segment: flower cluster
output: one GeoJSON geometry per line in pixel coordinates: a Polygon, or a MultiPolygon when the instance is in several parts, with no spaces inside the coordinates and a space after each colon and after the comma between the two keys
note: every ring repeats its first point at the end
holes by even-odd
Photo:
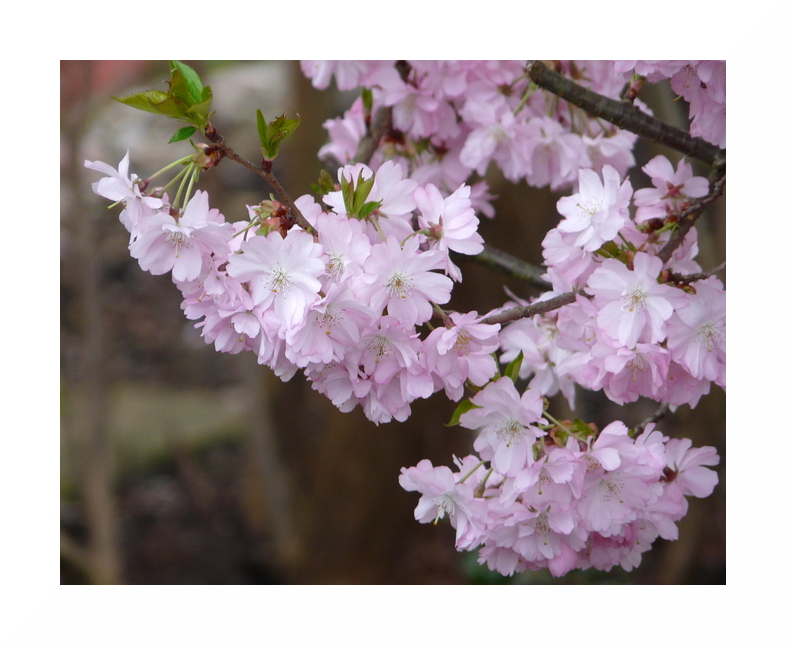
{"type": "Polygon", "coordinates": [[[446,516],[456,531],[457,550],[478,550],[479,562],[503,574],[548,568],[552,575],[561,576],[574,569],[595,568],[608,571],[617,564],[628,571],[640,564],[642,553],[648,551],[657,537],[673,540],[679,536],[675,523],[687,513],[686,496],[708,497],[718,482],[718,475],[707,468],[720,462],[714,447],[693,448],[688,439],[668,439],[649,424],[635,440],[622,422],[615,421],[598,433],[592,426],[585,429],[554,425],[547,435],[536,419],[543,409],[536,390],[528,390],[518,398],[509,379],[501,378],[471,400],[479,406],[461,416],[462,426],[480,430],[474,445],[479,454],[455,460],[458,471],[423,460],[416,466],[402,469],[399,481],[403,489],[422,493],[414,515],[421,522],[432,522],[446,516]]]}
{"type": "Polygon", "coordinates": [[[726,60],[703,61],[693,60],[676,60],[674,61],[615,61],[615,70],[628,76],[633,72],[652,82],[668,79],[674,92],[689,103],[689,115],[691,119],[691,134],[725,148],[726,144],[726,60]]]}
{"type": "MultiPolygon", "coordinates": [[[[97,194],[124,205],[119,218],[129,232],[129,251],[143,269],[157,275],[169,273],[183,296],[182,310],[219,352],[251,351],[285,381],[299,370],[343,412],[359,407],[374,424],[409,418],[411,402],[441,391],[459,406],[453,420],[476,432],[475,454],[456,461],[458,473],[425,460],[401,473],[402,488],[423,493],[414,515],[422,523],[449,516],[459,549],[479,549],[480,561],[505,574],[547,567],[556,576],[576,568],[634,567],[656,537],[677,538],[676,522],[687,512],[686,495],[708,496],[718,476],[704,467],[719,463],[713,448],[692,448],[689,440],[664,438],[650,423],[638,437],[617,420],[600,432],[591,424],[560,422],[548,415],[544,398],[561,392],[573,407],[577,386],[603,392],[619,405],[645,396],[668,406],[695,405],[714,382],[725,389],[725,290],[720,280],[695,262],[698,246],[695,228],[671,241],[685,212],[710,193],[710,184],[681,159],[676,168],[658,155],[642,168],[653,186],[634,191],[627,177],[635,136],[592,118],[530,82],[523,61],[305,61],[301,67],[316,87],[365,88],[345,116],[325,123],[332,140],[320,152],[339,161],[338,184],[322,187],[321,203],[307,194],[285,205],[271,199],[249,207],[247,220],[230,223],[193,184],[201,169],[219,162],[203,150],[170,165],[187,165],[175,197],[130,173],[128,154],[116,169],[98,160],[84,165],[107,176],[92,185],[97,194]],[[552,286],[534,302],[560,301],[532,317],[506,316],[505,307],[483,315],[443,310],[462,275],[450,252],[476,256],[484,250],[476,212],[494,215],[484,175],[493,162],[508,180],[574,191],[555,204],[562,219],[543,239],[544,277],[552,286]],[[389,109],[392,122],[368,164],[351,163],[379,108],[389,109]],[[509,369],[501,377],[495,352],[509,369]],[[529,381],[522,395],[516,381],[529,381]]],[[[673,89],[690,103],[693,133],[725,146],[725,63],[689,61],[557,62],[571,79],[605,96],[616,97],[632,73],[653,81],[670,78],[673,89]]],[[[513,296],[516,309],[533,304],[513,296]]]]}
{"type": "Polygon", "coordinates": [[[421,187],[390,160],[373,173],[366,165],[345,166],[338,173],[345,189],[367,189],[364,203],[349,203],[342,189],[323,196],[328,212],[307,195],[295,202],[319,233],[316,237],[299,227],[282,226],[274,204],[249,207],[250,220],[228,224],[218,210],[209,208],[207,192],[197,191],[182,210],[171,207],[167,194],[147,193],[137,177],[128,174],[128,155],[116,170],[101,162],[86,162],[86,166],[109,175],[94,184],[95,193],[124,203],[121,219],[130,231],[130,252],[143,269],[157,275],[169,273],[184,297],[182,308],[189,319],[197,321],[205,340],[224,352],[252,351],[286,381],[301,368],[315,388],[345,412],[360,404],[368,418],[376,423],[407,419],[412,401],[444,389],[452,401],[462,398],[466,381],[482,386],[496,373],[497,325],[485,325],[477,314],[444,313],[439,306],[449,301],[454,282],[461,279],[460,271],[450,259],[449,250],[475,255],[483,249],[467,185],[444,198],[431,183],[421,187]],[[435,314],[442,324],[421,329],[435,314]],[[373,207],[362,217],[356,213],[368,204],[373,207]]]}
{"type": "MultiPolygon", "coordinates": [[[[304,61],[301,66],[316,88],[325,89],[334,77],[338,88],[345,91],[362,86],[372,91],[374,109],[387,106],[392,109],[392,124],[399,137],[385,141],[369,163],[376,168],[386,159],[396,159],[419,184],[430,182],[449,194],[475,174],[484,175],[493,161],[508,180],[515,182],[525,178],[531,185],[559,190],[577,185],[580,168],[600,169],[607,164],[624,174],[634,163],[632,151],[636,136],[583,114],[578,118],[575,110],[556,97],[532,86],[525,70],[525,61],[304,61]]],[[[325,125],[332,140],[319,152],[343,163],[353,158],[367,129],[363,99],[359,98],[342,118],[330,119],[325,125]]],[[[563,61],[560,67],[576,81],[608,97],[616,97],[625,83],[612,61],[563,61]]],[[[473,203],[478,211],[493,216],[484,181],[473,184],[473,203]]]]}
{"type": "Polygon", "coordinates": [[[622,182],[614,169],[604,166],[602,179],[591,170],[581,171],[579,193],[559,200],[556,208],[565,218],[544,238],[544,257],[555,292],[543,294],[538,300],[546,300],[558,293],[577,292],[576,301],[552,312],[513,322],[501,332],[502,362],[510,362],[522,351],[521,378],[535,373],[536,382],[546,397],[561,391],[572,403],[575,383],[592,390],[603,390],[611,400],[622,405],[643,396],[672,405],[688,404],[693,408],[714,382],[725,388],[725,290],[715,275],[684,285],[675,276],[701,273],[700,266],[693,259],[698,249],[694,230],[664,265],[657,254],[671,234],[665,229],[645,234],[634,222],[642,218],[629,216],[630,199],[649,208],[675,209],[683,189],[697,197],[707,193],[707,182],[695,182],[681,162],[676,173],[662,156],[645,165],[656,186],[666,187],[659,179],[681,175],[677,187],[673,183],[661,200],[661,188],[642,188],[634,194],[627,181],[622,182]]]}

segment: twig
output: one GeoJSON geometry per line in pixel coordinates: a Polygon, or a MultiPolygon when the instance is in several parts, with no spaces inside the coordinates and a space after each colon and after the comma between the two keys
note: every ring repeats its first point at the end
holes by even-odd
{"type": "Polygon", "coordinates": [[[205,134],[215,148],[222,155],[244,166],[268,182],[274,190],[285,207],[289,210],[297,224],[303,229],[312,234],[317,232],[305,218],[290,196],[272,173],[270,160],[264,160],[262,166],[258,166],[235,152],[226,143],[223,138],[212,125],[207,128],[205,134]]]}
{"type": "Polygon", "coordinates": [[[635,437],[639,434],[643,432],[646,426],[651,423],[656,423],[664,418],[670,407],[669,403],[662,403],[655,413],[638,424],[631,430],[630,435],[631,437],[635,437]]]}
{"type": "Polygon", "coordinates": [[[362,138],[358,145],[358,149],[350,163],[361,163],[368,164],[386,132],[391,128],[392,122],[392,107],[382,107],[377,110],[375,114],[367,135],[362,138]]]}
{"type": "Polygon", "coordinates": [[[577,292],[564,293],[548,300],[540,301],[528,306],[519,305],[485,318],[483,322],[487,324],[493,324],[498,323],[502,324],[544,313],[554,310],[576,301],[577,295],[586,295],[583,291],[577,292]]]}
{"type": "Polygon", "coordinates": [[[712,184],[712,190],[706,197],[694,201],[682,214],[680,223],[662,249],[658,252],[657,256],[665,265],[679,246],[702,212],[721,195],[725,186],[725,174],[712,184]]]}
{"type": "Polygon", "coordinates": [[[726,263],[725,261],[715,268],[708,271],[688,274],[671,273],[671,280],[681,283],[685,283],[685,284],[704,279],[706,279],[725,269],[726,263]]]}
{"type": "Polygon", "coordinates": [[[693,137],[687,132],[644,113],[629,102],[619,101],[600,95],[575,83],[566,77],[551,70],[542,61],[532,61],[526,68],[530,78],[534,83],[594,116],[601,118],[619,127],[651,140],[665,145],[684,154],[711,164],[725,158],[725,151],[701,138],[693,137]]]}
{"type": "Polygon", "coordinates": [[[473,255],[460,255],[461,259],[469,260],[530,284],[543,291],[547,291],[553,288],[550,282],[545,278],[543,269],[486,244],[481,254],[473,255]]]}

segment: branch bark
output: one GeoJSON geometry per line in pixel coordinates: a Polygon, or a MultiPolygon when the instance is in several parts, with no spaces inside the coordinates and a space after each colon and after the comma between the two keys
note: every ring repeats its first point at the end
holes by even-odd
{"type": "Polygon", "coordinates": [[[547,291],[553,289],[549,280],[544,277],[545,273],[542,268],[515,257],[499,249],[486,245],[480,254],[471,256],[467,255],[460,255],[461,258],[487,267],[519,280],[526,282],[543,291],[547,291]]]}
{"type": "Polygon", "coordinates": [[[260,167],[235,152],[232,148],[227,145],[224,139],[211,125],[205,134],[215,148],[222,155],[244,166],[268,182],[277,194],[282,204],[288,209],[299,226],[313,235],[317,233],[312,225],[307,221],[300,210],[269,168],[269,160],[260,167]]]}
{"type": "Polygon", "coordinates": [[[644,113],[629,102],[619,101],[603,96],[577,84],[564,76],[551,70],[542,61],[533,61],[527,65],[526,70],[532,82],[592,115],[603,119],[619,127],[656,142],[660,143],[689,156],[713,164],[725,159],[725,151],[701,138],[693,137],[687,132],[644,113]]]}

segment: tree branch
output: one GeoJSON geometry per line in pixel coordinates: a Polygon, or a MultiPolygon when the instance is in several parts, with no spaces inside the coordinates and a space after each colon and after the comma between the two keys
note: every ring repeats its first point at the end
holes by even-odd
{"type": "Polygon", "coordinates": [[[638,424],[631,430],[630,435],[631,437],[635,437],[642,433],[647,425],[651,423],[656,423],[664,418],[670,407],[669,403],[662,403],[655,413],[638,424]]]}
{"type": "Polygon", "coordinates": [[[542,61],[533,61],[525,67],[530,78],[534,83],[594,116],[601,118],[619,127],[656,142],[660,143],[691,157],[713,164],[725,157],[725,151],[699,137],[693,137],[687,132],[644,113],[629,102],[619,101],[603,96],[577,84],[566,77],[551,70],[542,61]]]}
{"type": "Polygon", "coordinates": [[[368,164],[386,132],[392,127],[392,107],[381,107],[376,112],[367,134],[363,137],[359,143],[357,152],[350,163],[361,163],[368,164]]]}
{"type": "Polygon", "coordinates": [[[463,259],[473,262],[500,272],[513,278],[526,282],[543,291],[552,290],[552,285],[544,275],[543,269],[486,244],[483,251],[476,255],[458,255],[463,259]]]}
{"type": "Polygon", "coordinates": [[[708,271],[688,274],[671,273],[671,281],[687,284],[696,281],[708,278],[725,269],[726,263],[725,261],[718,266],[708,271]]]}
{"type": "Polygon", "coordinates": [[[725,186],[725,174],[711,184],[712,189],[706,197],[695,200],[682,214],[680,223],[662,249],[658,252],[657,257],[660,258],[664,265],[667,263],[671,256],[681,243],[702,212],[721,195],[725,186]]]}
{"type": "MultiPolygon", "coordinates": [[[[223,137],[218,133],[214,127],[209,126],[205,134],[211,142],[214,149],[218,152],[220,156],[224,156],[244,166],[268,182],[273,188],[280,200],[292,215],[295,221],[300,227],[313,235],[317,232],[306,219],[284,188],[279,182],[272,172],[270,160],[265,160],[262,166],[258,166],[238,154],[227,145],[223,137]]],[[[215,151],[206,151],[207,155],[215,151]]]]}
{"type": "Polygon", "coordinates": [[[520,305],[511,308],[483,319],[483,322],[487,324],[503,324],[524,318],[528,318],[533,316],[557,309],[565,305],[575,302],[578,295],[587,296],[583,291],[575,292],[564,293],[544,301],[540,301],[528,306],[520,305]]]}

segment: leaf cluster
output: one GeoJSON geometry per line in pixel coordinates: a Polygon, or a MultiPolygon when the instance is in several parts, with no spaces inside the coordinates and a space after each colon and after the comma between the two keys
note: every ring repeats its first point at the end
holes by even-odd
{"type": "Polygon", "coordinates": [[[277,117],[271,121],[267,122],[261,110],[257,110],[257,126],[263,157],[267,160],[273,160],[278,154],[281,143],[296,130],[300,123],[300,118],[288,119],[283,115],[277,117]]]}
{"type": "Polygon", "coordinates": [[[169,142],[179,141],[189,137],[199,130],[204,131],[209,122],[212,92],[209,86],[204,86],[197,73],[189,66],[178,61],[170,61],[170,78],[167,82],[169,87],[166,92],[159,90],[147,90],[124,97],[111,97],[119,102],[137,109],[162,115],[192,124],[177,131],[169,142]]]}
{"type": "Polygon", "coordinates": [[[352,180],[342,176],[341,181],[341,189],[347,214],[351,217],[361,219],[365,218],[381,206],[382,202],[378,201],[366,202],[375,181],[374,175],[367,179],[358,174],[357,184],[352,180]]]}

